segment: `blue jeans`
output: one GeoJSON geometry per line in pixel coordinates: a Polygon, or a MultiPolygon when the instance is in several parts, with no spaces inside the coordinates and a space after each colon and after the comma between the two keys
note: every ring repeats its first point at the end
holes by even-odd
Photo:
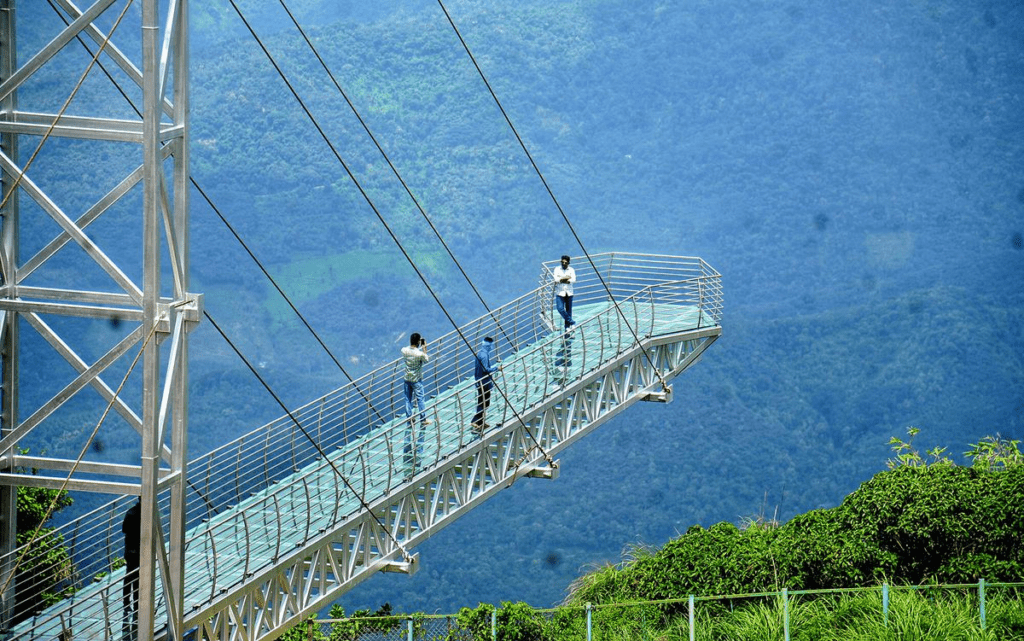
{"type": "Polygon", "coordinates": [[[414,399],[419,411],[419,423],[425,422],[425,404],[423,396],[423,390],[422,381],[411,382],[409,381],[404,381],[404,386],[406,415],[409,419],[413,419],[414,407],[414,399]]]}
{"type": "Polygon", "coordinates": [[[572,317],[572,296],[555,296],[555,307],[557,312],[563,317],[565,324],[565,329],[569,329],[575,323],[572,317]]]}
{"type": "Polygon", "coordinates": [[[422,381],[412,382],[404,380],[404,389],[406,405],[406,414],[409,420],[409,429],[406,433],[405,448],[404,446],[405,463],[409,468],[410,473],[414,471],[418,460],[422,457],[423,434],[423,423],[426,417],[422,381]],[[415,399],[419,412],[419,421],[416,421],[413,415],[414,411],[413,403],[415,399]]]}

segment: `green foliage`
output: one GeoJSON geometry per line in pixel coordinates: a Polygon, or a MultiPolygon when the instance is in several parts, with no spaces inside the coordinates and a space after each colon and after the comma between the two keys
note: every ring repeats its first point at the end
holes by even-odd
{"type": "Polygon", "coordinates": [[[296,625],[283,634],[279,638],[283,641],[323,641],[327,638],[321,633],[316,625],[315,616],[311,615],[301,623],[296,625]]]}
{"type": "Polygon", "coordinates": [[[497,636],[500,641],[540,641],[544,640],[545,619],[541,616],[530,606],[521,602],[516,603],[503,603],[497,614],[497,636]]]}
{"type": "Polygon", "coordinates": [[[22,532],[30,532],[41,526],[52,516],[73,503],[69,493],[60,493],[56,490],[36,487],[20,487],[17,496],[17,508],[18,530],[22,532]],[[52,503],[53,509],[47,514],[52,503]]]}
{"type": "MultiPolygon", "coordinates": [[[[914,437],[921,431],[917,427],[907,427],[909,438],[905,441],[894,436],[890,439],[889,443],[896,455],[896,459],[890,459],[887,463],[890,470],[901,466],[910,467],[918,467],[928,465],[929,463],[912,444],[914,437]]],[[[937,447],[927,451],[927,455],[931,460],[929,464],[950,464],[954,463],[944,454],[947,448],[937,447]]]]}
{"type": "Polygon", "coordinates": [[[462,630],[468,631],[473,641],[488,641],[491,637],[491,616],[495,609],[494,605],[486,604],[480,604],[477,608],[473,609],[467,607],[461,608],[457,616],[457,621],[458,627],[462,630]]]}
{"type": "MultiPolygon", "coordinates": [[[[867,593],[843,597],[834,602],[821,599],[791,599],[788,605],[790,637],[795,641],[891,641],[907,639],[928,639],[986,641],[1000,639],[1018,639],[1024,632],[1021,619],[1024,614],[1024,601],[1001,593],[986,601],[986,630],[981,629],[978,600],[972,595],[952,594],[932,595],[910,590],[891,591],[888,618],[883,617],[879,593],[867,593]]],[[[783,610],[778,600],[747,605],[727,614],[709,616],[699,609],[695,628],[696,638],[701,640],[738,639],[779,639],[783,637],[783,610]]],[[[677,619],[666,626],[665,631],[677,631],[677,638],[687,638],[688,628],[685,621],[677,619]]],[[[661,630],[649,629],[647,635],[657,634],[661,630]]]]}
{"type": "Polygon", "coordinates": [[[1024,456],[1019,449],[1020,440],[1005,439],[998,435],[986,437],[975,444],[971,444],[971,449],[964,455],[973,461],[973,465],[988,470],[1005,468],[1024,463],[1024,456]]]}
{"type": "MultiPolygon", "coordinates": [[[[315,615],[310,616],[284,633],[280,638],[286,641],[353,641],[368,636],[391,633],[402,624],[402,619],[393,616],[390,604],[385,602],[377,611],[372,613],[368,610],[356,610],[352,616],[346,618],[344,608],[336,604],[329,609],[329,616],[332,620],[329,628],[326,632],[317,623],[315,615]]],[[[419,621],[414,621],[414,634],[423,627],[419,621]]]]}
{"type": "MultiPolygon", "coordinates": [[[[505,602],[497,609],[496,620],[497,638],[501,641],[544,641],[547,621],[530,606],[522,602],[514,603],[505,602]]],[[[491,641],[491,617],[496,608],[487,604],[480,604],[476,609],[462,608],[457,616],[458,627],[470,634],[473,641],[491,641]]]]}
{"type": "MultiPolygon", "coordinates": [[[[694,527],[656,552],[615,568],[607,567],[580,579],[572,587],[569,603],[681,599],[691,594],[702,595],[768,592],[782,589],[826,589],[874,585],[884,580],[916,584],[936,582],[1014,581],[1024,577],[1024,470],[1014,443],[990,439],[975,447],[974,466],[959,467],[943,456],[941,449],[932,450],[930,464],[924,461],[910,443],[918,431],[912,427],[908,443],[896,439],[897,463],[866,482],[835,508],[807,512],[776,528],[755,521],[745,531],[725,522],[706,529],[694,527]]],[[[664,609],[672,615],[672,605],[664,609]]]]}
{"type": "Polygon", "coordinates": [[[53,534],[54,528],[45,525],[53,515],[72,504],[69,494],[46,488],[22,486],[17,489],[17,543],[19,547],[31,544],[19,565],[16,574],[16,619],[21,620],[39,612],[46,607],[74,593],[75,569],[62,536],[53,534]]]}

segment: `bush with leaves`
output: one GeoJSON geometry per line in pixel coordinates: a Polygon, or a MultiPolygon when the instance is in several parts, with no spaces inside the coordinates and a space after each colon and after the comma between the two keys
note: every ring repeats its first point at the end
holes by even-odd
{"type": "Polygon", "coordinates": [[[45,525],[53,515],[72,504],[72,500],[68,494],[51,489],[36,487],[18,487],[17,492],[17,543],[19,548],[28,545],[28,551],[21,557],[15,577],[15,592],[16,604],[14,622],[18,622],[71,595],[75,590],[76,572],[62,536],[53,532],[55,528],[45,525]]]}
{"type": "Polygon", "coordinates": [[[807,512],[779,527],[755,522],[744,529],[722,522],[706,530],[696,525],[656,553],[641,556],[617,569],[604,569],[581,579],[572,587],[569,604],[685,598],[689,595],[739,594],[792,589],[824,589],[875,585],[885,580],[918,584],[928,582],[1018,581],[1024,573],[1024,469],[1017,442],[996,437],[984,440],[967,453],[974,465],[961,468],[948,459],[941,448],[928,452],[929,462],[916,451],[911,443],[918,430],[911,428],[909,441],[892,440],[897,459],[890,461],[890,469],[874,476],[835,508],[807,512]]]}

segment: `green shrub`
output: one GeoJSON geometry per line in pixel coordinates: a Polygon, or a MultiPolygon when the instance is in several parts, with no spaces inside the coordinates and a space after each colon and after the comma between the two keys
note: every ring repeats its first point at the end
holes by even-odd
{"type": "MultiPolygon", "coordinates": [[[[917,432],[913,427],[908,442],[893,439],[898,457],[835,508],[810,511],[779,527],[754,521],[745,530],[724,522],[705,529],[696,525],[655,553],[645,554],[619,567],[607,566],[571,586],[569,603],[686,599],[688,595],[744,594],[791,589],[825,589],[871,586],[886,581],[916,585],[929,582],[972,583],[981,578],[991,581],[1015,581],[1024,577],[1024,469],[1016,442],[994,437],[971,447],[972,467],[955,466],[939,447],[929,452],[932,462],[925,462],[910,443],[917,432]]],[[[669,615],[679,610],[675,605],[664,609],[669,615]]]]}

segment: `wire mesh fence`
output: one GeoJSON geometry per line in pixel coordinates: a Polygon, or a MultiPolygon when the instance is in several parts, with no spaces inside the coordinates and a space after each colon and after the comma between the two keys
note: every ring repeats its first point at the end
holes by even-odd
{"type": "MultiPolygon", "coordinates": [[[[894,595],[918,595],[927,603],[955,602],[962,612],[967,611],[971,620],[965,624],[990,635],[978,638],[1024,638],[1024,611],[1003,619],[993,629],[985,608],[988,596],[995,592],[1020,602],[1024,583],[991,583],[981,580],[973,584],[944,584],[894,587],[886,583],[875,587],[822,590],[801,590],[710,596],[691,596],[681,599],[535,609],[521,603],[504,603],[500,608],[484,604],[475,609],[464,608],[459,614],[309,619],[282,637],[288,641],[551,641],[686,640],[732,638],[727,627],[742,624],[757,630],[761,639],[819,638],[808,631],[823,624],[813,619],[828,608],[849,619],[849,601],[855,597],[863,597],[854,611],[863,618],[863,627],[894,632],[894,638],[941,638],[906,636],[906,605],[893,606],[894,595]],[[750,617],[757,617],[756,625],[750,626],[750,617]],[[721,618],[731,618],[730,623],[722,625],[721,618]]],[[[935,628],[934,616],[925,614],[923,626],[935,628]]]]}

